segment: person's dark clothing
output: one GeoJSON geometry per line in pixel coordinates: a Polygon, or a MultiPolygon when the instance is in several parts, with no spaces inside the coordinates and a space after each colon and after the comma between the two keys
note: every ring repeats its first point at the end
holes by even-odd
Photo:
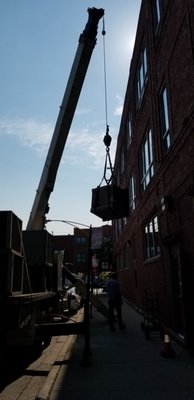
{"type": "Polygon", "coordinates": [[[106,287],[107,291],[109,310],[109,319],[110,329],[114,331],[114,309],[115,311],[116,309],[119,327],[122,330],[125,326],[122,320],[122,299],[119,284],[116,278],[111,278],[107,283],[106,287]]]}

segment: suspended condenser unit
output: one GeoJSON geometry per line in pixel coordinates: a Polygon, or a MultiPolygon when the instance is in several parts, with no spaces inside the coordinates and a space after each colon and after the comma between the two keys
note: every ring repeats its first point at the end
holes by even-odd
{"type": "Polygon", "coordinates": [[[105,186],[99,186],[92,190],[92,198],[91,213],[92,213],[99,217],[104,221],[112,220],[129,216],[129,200],[128,189],[123,189],[115,185],[109,184],[105,186]]]}
{"type": "Polygon", "coordinates": [[[105,162],[104,173],[103,177],[101,184],[104,179],[106,183],[105,187],[100,185],[96,188],[92,189],[92,196],[91,213],[99,217],[104,221],[112,220],[129,216],[129,195],[128,188],[122,188],[117,185],[114,176],[110,157],[109,150],[111,139],[107,128],[107,132],[104,138],[104,142],[106,146],[106,157],[105,162]],[[106,174],[108,168],[110,169],[111,175],[110,179],[107,179],[106,174]]]}

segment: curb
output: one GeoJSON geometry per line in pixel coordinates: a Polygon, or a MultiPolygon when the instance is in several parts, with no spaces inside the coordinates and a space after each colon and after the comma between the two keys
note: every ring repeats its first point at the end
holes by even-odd
{"type": "MultiPolygon", "coordinates": [[[[65,342],[64,345],[61,350],[57,356],[55,361],[52,366],[50,371],[49,371],[48,375],[44,384],[37,395],[35,400],[48,400],[52,389],[56,379],[61,369],[64,365],[64,361],[68,360],[70,358],[74,344],[78,335],[70,335],[65,342]]],[[[83,319],[83,314],[81,311],[76,317],[76,322],[81,322],[83,319]]]]}

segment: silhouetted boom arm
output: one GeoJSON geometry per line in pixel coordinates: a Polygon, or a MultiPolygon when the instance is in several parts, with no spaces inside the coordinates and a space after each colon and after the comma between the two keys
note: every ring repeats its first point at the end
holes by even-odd
{"type": "Polygon", "coordinates": [[[48,153],[43,170],[29,219],[26,229],[29,230],[38,230],[44,229],[45,221],[45,214],[48,213],[49,207],[48,202],[50,195],[53,190],[59,165],[73,118],[79,97],[83,84],[92,53],[96,43],[97,29],[100,18],[104,15],[104,9],[88,8],[88,21],[83,32],[80,36],[77,50],[70,74],[63,99],[48,153]]]}

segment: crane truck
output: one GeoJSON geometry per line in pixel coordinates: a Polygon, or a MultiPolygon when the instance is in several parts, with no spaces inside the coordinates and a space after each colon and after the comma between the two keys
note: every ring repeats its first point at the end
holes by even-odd
{"type": "MultiPolygon", "coordinates": [[[[46,215],[49,209],[48,201],[54,186],[58,169],[83,84],[94,47],[96,43],[98,24],[104,13],[104,9],[88,8],[88,20],[84,30],[80,36],[77,50],[71,70],[50,145],[26,229],[23,231],[22,220],[12,211],[0,211],[0,311],[1,315],[0,336],[0,346],[32,346],[38,341],[47,340],[49,335],[56,334],[56,326],[53,322],[53,314],[61,314],[62,294],[63,290],[62,283],[63,251],[54,255],[53,242],[53,237],[45,228],[46,215]],[[46,322],[50,322],[49,332],[41,328],[46,322]]],[[[62,333],[60,329],[58,324],[58,334],[62,333]]]]}

